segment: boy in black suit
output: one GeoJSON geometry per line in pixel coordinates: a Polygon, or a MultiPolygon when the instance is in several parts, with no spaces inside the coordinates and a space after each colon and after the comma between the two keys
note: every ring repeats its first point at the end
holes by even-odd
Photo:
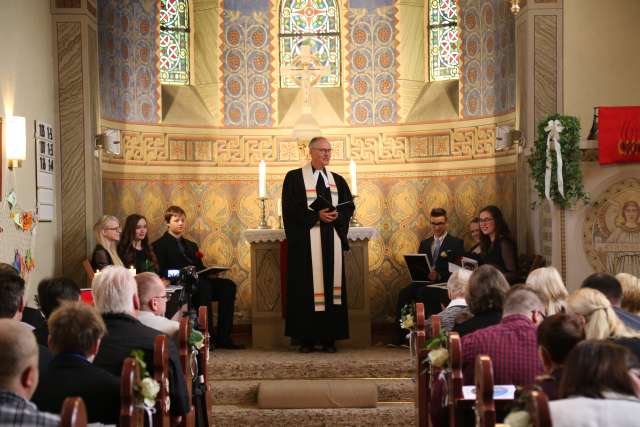
{"type": "MultiPolygon", "coordinates": [[[[177,206],[170,206],[165,212],[165,219],[168,229],[163,236],[152,244],[159,266],[161,277],[168,277],[168,270],[179,270],[188,266],[195,266],[198,271],[205,269],[202,259],[202,255],[196,243],[183,237],[185,229],[186,217],[185,211],[177,206]]],[[[197,288],[192,297],[192,302],[194,307],[204,306],[208,307],[208,316],[209,330],[214,332],[213,323],[213,317],[211,306],[211,301],[218,301],[218,327],[214,339],[215,348],[234,349],[244,348],[234,343],[231,338],[236,291],[236,284],[229,279],[207,276],[199,277],[197,288]]]]}
{"type": "MultiPolygon", "coordinates": [[[[434,234],[420,243],[418,252],[427,255],[429,262],[433,267],[433,271],[429,272],[428,279],[434,283],[446,282],[451,274],[448,267],[449,262],[457,263],[464,254],[464,241],[447,233],[448,221],[446,209],[440,208],[433,208],[430,213],[430,223],[434,234]]],[[[400,290],[398,297],[396,317],[396,325],[398,333],[398,342],[402,342],[404,334],[400,328],[399,323],[402,308],[407,304],[421,302],[425,303],[425,317],[441,312],[442,306],[448,304],[448,298],[447,291],[435,288],[426,287],[424,283],[412,283],[400,290]]]]}

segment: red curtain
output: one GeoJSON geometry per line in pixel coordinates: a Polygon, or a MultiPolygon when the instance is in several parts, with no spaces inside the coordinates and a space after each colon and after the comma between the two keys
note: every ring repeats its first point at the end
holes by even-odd
{"type": "Polygon", "coordinates": [[[599,126],[598,130],[599,156],[599,163],[604,164],[634,162],[640,162],[640,107],[636,106],[632,107],[599,107],[599,126]]]}

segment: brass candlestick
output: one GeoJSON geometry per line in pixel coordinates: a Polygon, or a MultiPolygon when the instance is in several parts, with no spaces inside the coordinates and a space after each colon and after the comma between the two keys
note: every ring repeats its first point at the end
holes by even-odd
{"type": "Polygon", "coordinates": [[[259,199],[261,214],[260,223],[259,221],[258,229],[269,229],[269,227],[267,223],[266,216],[265,201],[268,199],[265,197],[260,197],[257,199],[259,199]]]}
{"type": "MultiPolygon", "coordinates": [[[[354,207],[354,212],[350,221],[350,227],[361,227],[361,225],[358,221],[355,214],[355,209],[354,207]]],[[[355,208],[355,200],[358,196],[357,195],[353,195],[352,198],[353,198],[354,206],[355,208]]]]}

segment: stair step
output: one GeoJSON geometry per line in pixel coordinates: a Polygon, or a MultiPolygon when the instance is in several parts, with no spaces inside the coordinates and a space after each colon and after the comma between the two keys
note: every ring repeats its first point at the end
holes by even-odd
{"type": "Polygon", "coordinates": [[[270,351],[257,350],[227,351],[223,350],[212,352],[209,367],[209,376],[213,384],[216,380],[265,379],[274,379],[295,378],[302,379],[325,378],[411,378],[413,374],[411,358],[408,350],[379,347],[364,350],[354,349],[340,349],[336,354],[318,353],[302,354],[294,350],[270,351]]]}
{"type": "MultiPolygon", "coordinates": [[[[211,388],[212,403],[215,405],[251,405],[256,403],[258,387],[259,383],[265,380],[215,380],[210,382],[211,388]]],[[[414,398],[414,380],[407,378],[367,378],[363,380],[376,382],[378,390],[378,401],[385,402],[412,402],[414,398]]],[[[272,382],[282,381],[280,380],[266,380],[272,382]]]]}
{"type": "Polygon", "coordinates": [[[415,411],[413,403],[379,403],[377,408],[350,408],[328,409],[262,409],[249,405],[214,405],[211,412],[210,425],[223,426],[293,426],[297,427],[306,426],[369,426],[373,425],[396,426],[406,426],[415,424],[415,411]]]}

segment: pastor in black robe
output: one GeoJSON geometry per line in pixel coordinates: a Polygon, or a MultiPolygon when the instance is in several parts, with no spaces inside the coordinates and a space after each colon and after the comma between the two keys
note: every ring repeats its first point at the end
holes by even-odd
{"type": "MultiPolygon", "coordinates": [[[[343,256],[342,270],[341,305],[333,305],[333,230],[335,229],[341,241],[343,251],[348,249],[347,234],[350,220],[355,208],[353,203],[338,206],[338,217],[333,223],[320,222],[318,213],[308,208],[302,169],[295,169],[287,173],[283,185],[282,198],[283,218],[287,242],[287,263],[286,312],[285,335],[304,343],[332,344],[334,340],[349,339],[349,333],[345,271],[343,256]],[[310,230],[316,223],[320,223],[321,233],[325,304],[325,311],[314,311],[314,298],[310,236],[310,230]]],[[[334,179],[338,192],[338,204],[354,200],[343,177],[333,172],[334,179]]],[[[318,193],[327,200],[331,200],[331,192],[320,175],[316,188],[318,193]]]]}

